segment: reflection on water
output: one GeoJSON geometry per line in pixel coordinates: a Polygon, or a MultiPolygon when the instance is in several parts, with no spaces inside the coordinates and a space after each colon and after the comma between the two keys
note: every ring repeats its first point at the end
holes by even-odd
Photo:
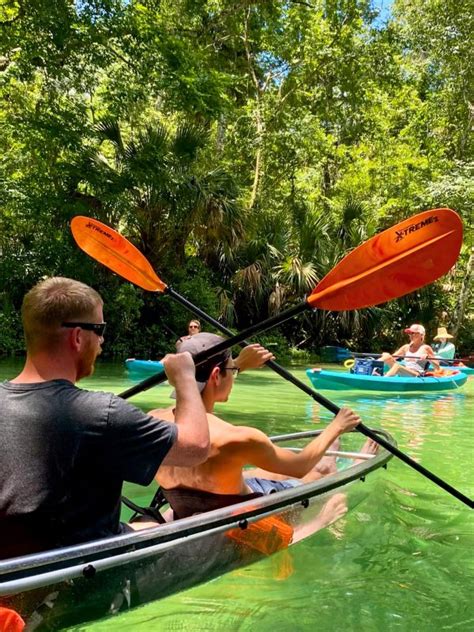
{"type": "MultiPolygon", "coordinates": [[[[418,631],[446,630],[469,631],[474,630],[474,613],[472,602],[474,567],[474,532],[472,511],[403,463],[392,459],[387,470],[368,477],[364,485],[369,494],[336,523],[286,551],[212,581],[113,618],[75,629],[93,632],[118,631],[148,632],[152,630],[271,632],[291,630],[418,631]]],[[[470,497],[474,495],[473,477],[474,433],[474,380],[470,380],[460,391],[446,393],[389,395],[351,392],[325,392],[338,406],[347,405],[356,409],[368,427],[383,427],[395,436],[401,449],[470,497]]],[[[240,375],[230,401],[218,409],[231,422],[258,426],[270,435],[324,427],[333,416],[269,370],[240,375]]],[[[86,382],[85,386],[120,392],[130,385],[122,366],[100,363],[94,377],[86,382]]],[[[138,396],[132,401],[146,408],[169,405],[169,387],[159,387],[138,396]]],[[[358,447],[363,439],[356,433],[343,437],[343,447],[358,447]]],[[[3,362],[0,366],[0,377],[11,377],[14,373],[11,364],[3,362]]],[[[129,485],[132,496],[147,491],[129,485]]],[[[293,370],[302,381],[306,380],[304,369],[293,370]]]]}

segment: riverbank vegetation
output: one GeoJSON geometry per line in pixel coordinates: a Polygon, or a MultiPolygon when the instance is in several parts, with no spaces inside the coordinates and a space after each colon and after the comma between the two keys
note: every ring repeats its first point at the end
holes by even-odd
{"type": "Polygon", "coordinates": [[[56,0],[2,0],[0,7],[0,149],[0,353],[19,353],[23,348],[18,312],[24,292],[45,275],[73,276],[96,287],[106,299],[107,353],[156,358],[184,333],[189,315],[161,295],[147,294],[123,282],[79,251],[72,240],[68,222],[77,214],[92,216],[123,232],[145,254],[165,282],[230,327],[241,329],[299,301],[349,250],[377,232],[421,210],[446,206],[459,211],[465,222],[465,243],[457,266],[442,280],[409,296],[375,308],[345,313],[314,312],[287,323],[264,339],[278,341],[278,349],[314,350],[325,344],[342,344],[364,351],[392,348],[400,341],[402,329],[413,322],[424,322],[431,337],[442,324],[457,336],[457,348],[464,353],[473,349],[472,251],[473,165],[472,37],[473,17],[468,0],[394,0],[390,17],[383,20],[369,0],[250,1],[218,0],[56,0]]]}

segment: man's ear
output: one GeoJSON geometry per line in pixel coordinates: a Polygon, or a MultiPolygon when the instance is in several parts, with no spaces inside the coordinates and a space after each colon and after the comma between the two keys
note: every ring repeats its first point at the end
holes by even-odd
{"type": "Polygon", "coordinates": [[[214,384],[217,384],[222,374],[220,368],[216,365],[212,370],[210,375],[208,381],[210,381],[214,384]]]}
{"type": "Polygon", "coordinates": [[[75,328],[68,330],[67,341],[68,345],[72,350],[77,351],[80,349],[83,342],[83,332],[79,327],[75,327],[75,328]]]}

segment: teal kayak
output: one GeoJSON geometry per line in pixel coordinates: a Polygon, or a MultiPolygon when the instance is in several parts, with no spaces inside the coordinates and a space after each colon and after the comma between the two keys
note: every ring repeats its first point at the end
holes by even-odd
{"type": "Polygon", "coordinates": [[[474,375],[474,368],[463,365],[462,366],[454,365],[452,368],[465,374],[466,375],[474,375]]]}
{"type": "Polygon", "coordinates": [[[162,371],[163,369],[163,365],[160,361],[144,360],[139,360],[134,358],[130,358],[125,361],[125,366],[127,370],[135,375],[143,375],[144,377],[153,375],[162,371]]]}
{"type": "Polygon", "coordinates": [[[347,373],[340,371],[331,371],[319,369],[307,369],[306,373],[312,384],[316,389],[339,390],[345,390],[349,389],[388,392],[426,392],[454,390],[462,386],[469,379],[467,374],[459,372],[449,376],[437,377],[387,377],[347,373]]]}

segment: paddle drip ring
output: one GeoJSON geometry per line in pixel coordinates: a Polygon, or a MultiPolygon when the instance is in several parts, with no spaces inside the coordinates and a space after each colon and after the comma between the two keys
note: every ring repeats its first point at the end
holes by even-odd
{"type": "Polygon", "coordinates": [[[344,363],[344,367],[345,367],[349,369],[353,367],[355,363],[355,359],[351,358],[348,358],[344,363]]]}

